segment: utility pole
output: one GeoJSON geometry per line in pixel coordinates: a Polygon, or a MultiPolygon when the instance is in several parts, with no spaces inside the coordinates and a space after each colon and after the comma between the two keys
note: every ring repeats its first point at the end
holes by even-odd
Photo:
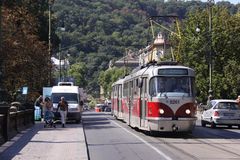
{"type": "Polygon", "coordinates": [[[1,83],[2,79],[2,66],[3,60],[2,45],[2,7],[3,3],[2,0],[0,0],[0,90],[2,86],[1,84],[3,83],[1,83]]]}
{"type": "Polygon", "coordinates": [[[47,18],[49,18],[48,25],[49,23],[48,30],[49,31],[48,34],[49,32],[48,37],[48,45],[49,59],[49,73],[48,86],[51,86],[51,80],[52,74],[51,76],[52,69],[51,64],[52,66],[51,61],[51,5],[52,1],[49,1],[48,4],[49,17],[47,18]]]}
{"type": "Polygon", "coordinates": [[[2,48],[2,0],[0,0],[0,52],[2,48]]]}
{"type": "Polygon", "coordinates": [[[48,86],[51,86],[52,72],[52,63],[51,59],[52,53],[51,38],[51,19],[52,15],[51,14],[52,6],[54,2],[54,0],[49,0],[48,3],[48,9],[49,13],[48,17],[49,15],[48,20],[48,32],[49,30],[48,35],[48,50],[49,54],[48,52],[49,56],[49,73],[48,86]]]}
{"type": "Polygon", "coordinates": [[[62,65],[61,62],[61,49],[62,51],[61,47],[61,43],[60,41],[59,48],[59,81],[60,83],[62,78],[61,73],[62,72],[61,69],[62,68],[61,65],[62,65]]]}
{"type": "Polygon", "coordinates": [[[209,97],[212,97],[213,92],[212,87],[212,7],[214,4],[214,0],[208,0],[209,12],[209,47],[210,45],[209,50],[209,92],[208,90],[209,94],[209,97]]]}
{"type": "Polygon", "coordinates": [[[59,82],[63,81],[62,80],[62,59],[61,61],[62,55],[62,45],[63,37],[63,33],[65,30],[64,23],[62,27],[60,27],[60,31],[62,32],[61,35],[61,40],[59,46],[59,68],[60,66],[59,71],[60,72],[59,75],[60,73],[59,78],[59,82]]]}

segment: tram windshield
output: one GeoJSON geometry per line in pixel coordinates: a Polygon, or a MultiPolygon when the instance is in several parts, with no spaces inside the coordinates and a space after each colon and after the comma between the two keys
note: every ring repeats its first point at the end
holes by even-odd
{"type": "Polygon", "coordinates": [[[194,91],[195,87],[194,79],[193,77],[181,76],[171,77],[164,76],[159,76],[157,77],[153,77],[150,81],[150,85],[149,83],[150,89],[149,87],[149,92],[151,96],[158,96],[156,97],[166,96],[167,93],[167,96],[194,96],[195,90],[194,91]]]}

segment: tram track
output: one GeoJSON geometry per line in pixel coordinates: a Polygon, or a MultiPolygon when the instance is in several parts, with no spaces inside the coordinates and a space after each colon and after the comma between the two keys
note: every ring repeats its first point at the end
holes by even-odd
{"type": "MultiPolygon", "coordinates": [[[[175,155],[176,152],[175,151],[179,152],[185,155],[184,156],[184,157],[188,157],[188,159],[190,158],[194,160],[198,160],[200,159],[195,156],[191,154],[190,154],[184,150],[178,147],[174,146],[175,145],[171,143],[173,142],[169,142],[162,137],[149,137],[154,139],[151,141],[157,145],[159,145],[164,144],[165,146],[163,147],[169,151],[169,152],[174,154],[174,156],[178,157],[176,156],[178,155],[175,155]],[[156,142],[155,140],[157,140],[157,144],[156,142]],[[173,148],[174,150],[174,151],[172,150],[173,148]],[[160,144],[159,143],[160,141],[160,144]]],[[[179,138],[178,136],[177,138],[179,138]]]]}
{"type": "MultiPolygon", "coordinates": [[[[162,133],[155,136],[147,136],[146,133],[138,131],[134,132],[133,128],[129,128],[124,125],[123,125],[125,129],[139,136],[152,146],[153,150],[161,151],[164,156],[169,158],[170,159],[190,159],[197,160],[202,159],[202,156],[200,152],[198,153],[195,149],[194,152],[193,152],[186,150],[186,148],[181,146],[187,145],[185,146],[188,147],[192,144],[195,145],[200,145],[202,149],[203,148],[213,148],[220,151],[220,152],[224,152],[228,155],[232,155],[232,157],[240,157],[240,154],[230,148],[226,147],[227,145],[236,144],[240,144],[240,137],[239,133],[222,129],[222,130],[203,128],[199,126],[192,134],[182,134],[178,133],[162,134],[162,133]],[[218,141],[214,142],[214,138],[216,140],[229,140],[225,142],[218,141]]],[[[120,121],[115,121],[115,119],[111,117],[106,118],[122,126],[122,123],[117,123],[120,121]]]]}
{"type": "MultiPolygon", "coordinates": [[[[240,157],[240,154],[238,154],[232,151],[226,149],[222,147],[217,146],[216,144],[208,143],[202,140],[196,139],[195,140],[195,141],[202,142],[201,144],[203,144],[213,147],[217,149],[219,149],[223,151],[227,152],[236,156],[240,157]]],[[[219,143],[218,144],[219,146],[219,143]]]]}
{"type": "Polygon", "coordinates": [[[202,133],[204,132],[203,136],[200,132],[200,136],[199,137],[196,133],[190,134],[178,134],[180,133],[174,134],[161,134],[156,136],[146,137],[147,141],[157,147],[167,151],[169,153],[166,155],[174,155],[170,157],[178,157],[178,153],[181,157],[188,157],[184,159],[192,159],[196,160],[203,159],[197,156],[196,157],[197,152],[193,152],[186,150],[186,148],[185,147],[181,148],[181,146],[185,144],[188,145],[193,144],[202,146],[202,148],[213,148],[220,151],[233,156],[234,157],[240,157],[239,153],[226,146],[234,143],[235,144],[240,144],[240,140],[239,142],[240,137],[239,133],[226,131],[227,130],[220,130],[217,134],[214,130],[210,130],[210,131],[206,129],[202,133]],[[223,142],[219,141],[214,142],[214,139],[218,139],[227,140],[227,142],[223,142]],[[209,141],[209,139],[213,139],[213,141],[209,141]],[[236,139],[238,140],[236,143],[236,139]],[[229,132],[227,133],[224,132],[229,132]]]}
{"type": "MultiPolygon", "coordinates": [[[[198,136],[193,136],[194,140],[198,142],[202,142],[200,143],[203,144],[219,149],[226,152],[230,153],[239,157],[240,157],[240,154],[237,153],[226,149],[223,147],[219,146],[219,144],[233,144],[229,142],[230,143],[218,143],[206,142],[206,140],[201,140],[196,138],[203,138],[198,136]]],[[[226,139],[229,139],[230,141],[230,137],[226,136],[226,134],[221,134],[221,135],[214,132],[211,132],[207,130],[204,131],[207,132],[208,135],[211,135],[211,137],[226,139]]],[[[232,139],[231,137],[231,141],[233,141],[232,139]]],[[[239,143],[240,145],[240,142],[239,143]]]]}

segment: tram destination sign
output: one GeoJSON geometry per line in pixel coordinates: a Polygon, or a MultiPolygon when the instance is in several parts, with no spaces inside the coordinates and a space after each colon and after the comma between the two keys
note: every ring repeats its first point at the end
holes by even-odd
{"type": "Polygon", "coordinates": [[[158,71],[158,75],[188,75],[188,70],[187,69],[175,68],[167,68],[163,69],[159,69],[158,71]]]}

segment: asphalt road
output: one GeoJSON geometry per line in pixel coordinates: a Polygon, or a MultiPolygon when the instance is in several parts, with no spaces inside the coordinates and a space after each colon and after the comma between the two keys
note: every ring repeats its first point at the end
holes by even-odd
{"type": "Polygon", "coordinates": [[[121,121],[117,120],[108,113],[84,112],[83,119],[83,123],[90,160],[157,160],[161,159],[172,160],[178,159],[187,160],[195,159],[204,160],[211,160],[240,159],[240,130],[236,128],[229,129],[224,127],[221,127],[216,129],[212,129],[208,127],[204,128],[200,126],[200,122],[197,121],[195,129],[192,134],[161,134],[150,136],[143,132],[134,130],[125,123],[121,121]]]}

